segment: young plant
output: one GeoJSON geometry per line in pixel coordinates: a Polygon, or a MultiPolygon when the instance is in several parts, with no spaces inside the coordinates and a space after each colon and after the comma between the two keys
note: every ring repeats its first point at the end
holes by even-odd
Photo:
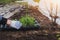
{"type": "Polygon", "coordinates": [[[34,26],[35,22],[35,19],[34,18],[29,16],[30,15],[24,15],[26,16],[22,16],[20,19],[20,21],[23,25],[23,27],[28,27],[31,26],[29,27],[34,26]]]}

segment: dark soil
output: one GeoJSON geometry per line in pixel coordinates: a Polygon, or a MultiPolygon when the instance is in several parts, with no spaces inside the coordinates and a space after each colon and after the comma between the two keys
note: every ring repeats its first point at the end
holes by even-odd
{"type": "Polygon", "coordinates": [[[57,37],[53,34],[42,34],[40,30],[31,30],[29,31],[4,31],[0,32],[0,40],[57,40],[57,37]]]}
{"type": "MultiPolygon", "coordinates": [[[[29,30],[23,31],[24,30],[15,31],[17,30],[13,31],[0,31],[0,40],[57,40],[56,34],[60,32],[60,31],[55,29],[55,26],[52,25],[50,20],[48,18],[41,14],[42,13],[38,11],[36,7],[32,7],[28,9],[29,14],[28,12],[28,14],[35,18],[40,24],[40,26],[41,24],[40,29],[34,30],[29,30]],[[51,28],[52,28],[52,29],[51,30],[51,28]],[[52,30],[53,29],[55,30],[52,30]]],[[[20,11],[22,12],[18,13],[11,17],[12,20],[12,18],[15,19],[17,18],[18,19],[23,15],[24,16],[26,12],[24,11],[20,11]]]]}

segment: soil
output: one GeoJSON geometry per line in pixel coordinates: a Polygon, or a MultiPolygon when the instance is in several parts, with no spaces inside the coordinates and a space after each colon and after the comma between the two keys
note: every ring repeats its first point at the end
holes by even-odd
{"type": "MultiPolygon", "coordinates": [[[[17,30],[13,31],[0,31],[0,40],[57,40],[56,34],[59,33],[59,30],[56,30],[55,27],[57,27],[52,25],[50,20],[45,16],[41,14],[41,11],[40,13],[36,7],[32,7],[28,9],[29,14],[28,12],[28,14],[35,18],[39,23],[41,28],[36,30],[30,30],[22,31],[24,30],[15,31],[17,30]],[[52,29],[51,30],[51,28],[52,28],[52,29]],[[52,30],[53,29],[55,30],[52,30]]],[[[18,19],[23,15],[24,16],[26,12],[25,11],[21,11],[21,14],[18,13],[11,17],[11,20],[13,17],[13,19],[17,18],[18,19]]]]}
{"type": "Polygon", "coordinates": [[[0,40],[57,40],[57,37],[53,34],[42,34],[40,30],[31,30],[29,31],[4,31],[0,32],[0,40]]]}

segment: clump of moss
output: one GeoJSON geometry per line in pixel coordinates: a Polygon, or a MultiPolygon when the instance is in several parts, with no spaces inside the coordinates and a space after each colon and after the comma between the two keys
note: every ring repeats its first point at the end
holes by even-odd
{"type": "Polygon", "coordinates": [[[34,26],[35,22],[35,19],[32,17],[28,15],[24,15],[26,16],[23,16],[19,19],[20,21],[23,25],[23,27],[32,26],[34,26]]]}

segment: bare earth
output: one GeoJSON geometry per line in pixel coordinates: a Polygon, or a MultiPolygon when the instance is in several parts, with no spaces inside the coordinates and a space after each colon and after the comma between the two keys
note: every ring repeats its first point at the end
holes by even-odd
{"type": "MultiPolygon", "coordinates": [[[[54,30],[53,31],[51,30],[52,26],[52,25],[49,19],[43,15],[36,9],[33,7],[31,9],[30,7],[28,11],[29,13],[28,14],[35,18],[40,24],[41,26],[41,28],[37,30],[29,30],[25,31],[21,30],[17,31],[1,31],[0,34],[0,40],[57,40],[56,33],[60,33],[59,32],[59,30],[56,30],[54,25],[53,28],[54,30]],[[57,31],[58,32],[56,32],[56,31],[57,31]]],[[[14,17],[18,18],[22,15],[24,15],[24,11],[20,12],[23,14],[19,14],[19,17],[18,14],[14,15],[15,16],[10,18],[14,18],[14,17]]]]}

